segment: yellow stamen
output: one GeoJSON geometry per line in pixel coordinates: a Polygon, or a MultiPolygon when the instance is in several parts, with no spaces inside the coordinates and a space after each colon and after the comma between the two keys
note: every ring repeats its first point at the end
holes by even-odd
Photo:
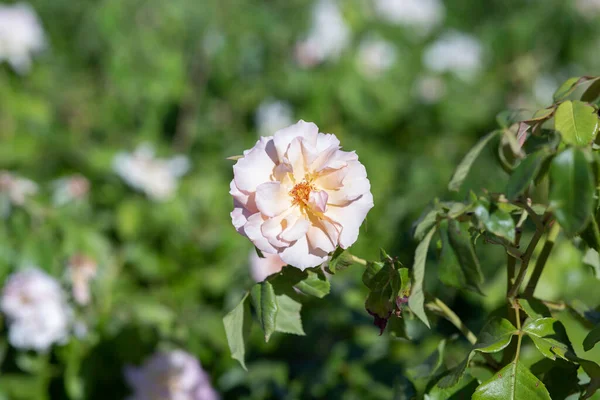
{"type": "Polygon", "coordinates": [[[292,190],[289,193],[290,196],[292,196],[294,205],[307,205],[309,200],[309,196],[311,191],[315,190],[315,187],[310,183],[306,181],[302,181],[294,186],[292,190]]]}

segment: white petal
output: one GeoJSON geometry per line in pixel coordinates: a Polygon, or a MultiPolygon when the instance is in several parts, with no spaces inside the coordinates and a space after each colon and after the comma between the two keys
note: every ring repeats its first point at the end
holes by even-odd
{"type": "Polygon", "coordinates": [[[343,207],[333,206],[329,206],[326,216],[330,218],[341,225],[342,229],[338,244],[343,248],[348,248],[357,240],[360,227],[364,220],[368,212],[373,206],[373,199],[372,194],[368,192],[358,199],[343,207]]]}
{"type": "Polygon", "coordinates": [[[297,219],[294,223],[288,226],[280,235],[283,240],[290,242],[296,241],[306,234],[309,228],[310,224],[307,220],[301,217],[297,219]]]}
{"type": "Polygon", "coordinates": [[[269,149],[273,146],[271,141],[266,142],[263,140],[259,140],[251,151],[237,162],[234,166],[234,178],[236,186],[241,190],[251,192],[255,191],[258,185],[269,181],[275,165],[275,163],[271,157],[275,153],[269,149]]]}
{"type": "Polygon", "coordinates": [[[308,204],[312,209],[322,213],[326,212],[328,200],[328,193],[324,191],[312,191],[309,195],[309,200],[308,204]]]}
{"type": "Polygon", "coordinates": [[[337,170],[331,170],[325,173],[319,174],[317,178],[314,183],[319,187],[323,189],[337,189],[341,187],[342,183],[346,176],[349,170],[346,168],[342,168],[337,170]]]}
{"type": "Polygon", "coordinates": [[[316,143],[318,132],[318,127],[313,123],[308,123],[302,120],[299,121],[299,122],[286,128],[280,130],[275,133],[273,137],[273,140],[279,161],[282,162],[290,144],[295,137],[303,137],[310,143],[316,143]]]}
{"type": "Polygon", "coordinates": [[[329,253],[335,250],[336,246],[332,241],[330,237],[320,228],[315,226],[311,226],[308,230],[307,234],[307,238],[309,243],[311,247],[323,250],[325,253],[329,253]]]}
{"type": "Polygon", "coordinates": [[[273,217],[291,208],[292,198],[288,193],[288,189],[278,182],[267,182],[258,186],[256,190],[256,197],[255,199],[258,210],[264,215],[268,217],[273,217]]]}
{"type": "Polygon", "coordinates": [[[294,243],[294,245],[287,248],[280,254],[283,261],[290,265],[302,270],[318,266],[327,260],[327,255],[322,252],[315,254],[312,253],[305,235],[294,243]]]}
{"type": "Polygon", "coordinates": [[[328,191],[329,195],[328,204],[342,206],[346,205],[350,202],[355,200],[364,194],[370,191],[370,183],[368,179],[361,179],[352,181],[342,186],[337,190],[332,191],[328,191]]]}
{"type": "Polygon", "coordinates": [[[260,213],[256,213],[248,218],[247,222],[244,226],[244,232],[246,236],[250,239],[257,248],[263,252],[272,253],[277,253],[277,249],[271,245],[268,241],[263,235],[261,231],[261,227],[264,221],[260,213]]]}

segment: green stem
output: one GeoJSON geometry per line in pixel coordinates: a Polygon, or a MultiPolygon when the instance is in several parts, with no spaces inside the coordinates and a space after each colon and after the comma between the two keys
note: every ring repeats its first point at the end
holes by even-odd
{"type": "Polygon", "coordinates": [[[477,341],[477,337],[468,328],[462,321],[454,311],[449,308],[443,301],[438,298],[434,298],[433,302],[437,307],[440,311],[442,315],[458,329],[466,338],[471,344],[475,344],[477,341]]]}
{"type": "Polygon", "coordinates": [[[368,265],[367,264],[367,261],[361,258],[357,257],[353,255],[351,255],[351,258],[354,263],[360,264],[364,266],[368,265]]]}
{"type": "Polygon", "coordinates": [[[551,214],[546,213],[544,218],[544,222],[541,229],[536,229],[534,234],[523,256],[519,272],[515,281],[508,293],[507,296],[510,299],[514,299],[517,295],[520,288],[525,278],[531,258],[537,245],[539,241],[543,235],[548,224],[551,214]]]}
{"type": "Polygon", "coordinates": [[[553,223],[551,228],[549,232],[545,243],[541,253],[537,260],[532,274],[524,292],[524,297],[530,297],[534,295],[535,289],[538,283],[549,256],[552,250],[557,237],[559,232],[559,224],[553,223]]]}
{"type": "MultiPolygon", "coordinates": [[[[516,271],[516,266],[517,258],[509,253],[508,252],[507,271],[507,295],[510,291],[510,289],[514,282],[516,271]]],[[[519,248],[522,235],[522,226],[526,220],[528,216],[527,211],[523,211],[515,229],[515,239],[514,244],[515,248],[519,248]]]]}
{"type": "Polygon", "coordinates": [[[518,334],[517,346],[516,348],[514,362],[516,363],[518,360],[520,355],[520,351],[522,339],[521,325],[520,316],[520,306],[515,302],[517,301],[513,302],[513,308],[515,309],[515,313],[516,323],[518,334]]]}

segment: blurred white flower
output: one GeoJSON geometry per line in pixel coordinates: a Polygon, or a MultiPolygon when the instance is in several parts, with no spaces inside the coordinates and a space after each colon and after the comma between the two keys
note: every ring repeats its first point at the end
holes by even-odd
{"type": "Polygon", "coordinates": [[[7,171],[0,171],[0,194],[6,195],[9,200],[13,205],[22,206],[29,196],[36,194],[38,191],[38,185],[34,182],[28,179],[19,177],[18,176],[7,171]]]}
{"type": "Polygon", "coordinates": [[[234,178],[230,185],[230,193],[234,199],[234,209],[231,214],[233,225],[239,233],[245,236],[264,253],[277,254],[286,263],[302,270],[323,264],[337,247],[348,248],[357,240],[360,227],[374,203],[365,167],[359,161],[355,152],[342,151],[339,140],[332,134],[320,133],[315,123],[300,122],[275,132],[273,136],[262,138],[234,164],[234,178]]]}
{"type": "Polygon", "coordinates": [[[87,194],[89,192],[90,184],[89,180],[81,175],[78,174],[59,179],[52,182],[53,190],[53,203],[57,206],[62,206],[75,201],[83,199],[87,194]]]}
{"type": "Polygon", "coordinates": [[[576,0],[575,5],[576,9],[580,12],[580,14],[586,17],[593,17],[600,13],[600,0],[576,0]]]}
{"type": "Polygon", "coordinates": [[[418,78],[415,85],[415,91],[418,98],[424,103],[429,104],[433,104],[439,102],[443,98],[446,93],[446,85],[444,81],[440,77],[434,76],[423,76],[418,78]]]}
{"type": "Polygon", "coordinates": [[[44,33],[39,21],[33,9],[28,4],[22,3],[18,3],[13,5],[0,5],[0,62],[6,60],[17,73],[26,73],[30,68],[32,55],[44,49],[45,45],[44,33]]]}
{"type": "Polygon", "coordinates": [[[292,108],[287,102],[276,100],[264,100],[259,106],[256,112],[255,120],[258,132],[262,136],[267,136],[278,130],[293,124],[292,108]]]}
{"type": "Polygon", "coordinates": [[[70,258],[68,265],[68,269],[69,275],[72,285],[73,296],[76,302],[81,305],[87,305],[90,301],[90,294],[89,281],[95,277],[97,272],[97,264],[95,260],[82,254],[77,254],[70,258]]]}
{"type": "Polygon", "coordinates": [[[390,23],[407,26],[416,29],[419,33],[426,34],[443,21],[445,14],[445,8],[443,2],[439,0],[374,0],[375,11],[381,19],[390,23]]]}
{"type": "Polygon", "coordinates": [[[284,262],[279,255],[275,254],[264,253],[264,258],[259,257],[255,250],[252,250],[250,254],[250,272],[252,279],[256,282],[262,282],[269,276],[279,272],[287,263],[284,262]]]}
{"type": "Polygon", "coordinates": [[[132,187],[145,193],[151,198],[155,200],[166,200],[172,197],[177,187],[178,179],[188,171],[189,167],[189,161],[186,157],[181,155],[168,159],[164,159],[156,158],[152,147],[147,144],[142,144],[135,150],[133,154],[122,152],[116,155],[113,161],[113,167],[116,173],[127,183],[132,187]]]}
{"type": "Polygon", "coordinates": [[[454,31],[448,31],[426,49],[423,57],[423,61],[425,65],[430,71],[438,73],[450,72],[462,79],[466,81],[472,80],[480,71],[482,67],[482,62],[483,52],[481,44],[475,37],[462,33],[454,31]]]}
{"type": "Polygon", "coordinates": [[[72,313],[66,302],[64,294],[58,282],[53,278],[38,268],[30,268],[10,275],[5,284],[0,301],[0,309],[6,315],[9,326],[9,341],[15,348],[29,349],[43,351],[49,348],[52,344],[66,341],[68,337],[71,318],[72,313]]]}
{"type": "Polygon", "coordinates": [[[397,51],[395,46],[390,42],[371,36],[362,40],[359,46],[357,54],[357,63],[360,71],[367,77],[375,77],[390,69],[397,60],[397,51]]]}
{"type": "Polygon", "coordinates": [[[198,360],[188,353],[180,350],[156,353],[140,367],[133,367],[129,366],[125,368],[125,376],[128,383],[133,390],[133,395],[129,398],[133,400],[152,400],[156,399],[167,400],[218,400],[219,396],[213,388],[208,375],[202,368],[198,360]]]}
{"type": "Polygon", "coordinates": [[[311,29],[307,37],[296,45],[296,59],[299,64],[304,67],[311,67],[329,59],[337,60],[350,41],[350,29],[346,24],[341,13],[338,6],[334,0],[319,0],[313,8],[311,29]]]}

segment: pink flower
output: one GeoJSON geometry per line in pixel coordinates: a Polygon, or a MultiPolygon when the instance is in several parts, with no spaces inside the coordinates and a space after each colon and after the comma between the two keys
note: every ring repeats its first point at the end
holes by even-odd
{"type": "Polygon", "coordinates": [[[284,262],[303,270],[322,264],[336,247],[348,248],[357,240],[359,228],[374,203],[365,169],[354,152],[341,151],[339,141],[335,135],[319,133],[317,125],[301,121],[296,124],[278,131],[271,137],[263,137],[237,161],[234,167],[234,178],[230,185],[230,193],[234,199],[234,209],[231,214],[233,224],[239,233],[249,238],[263,253],[278,254],[284,262]]]}
{"type": "Polygon", "coordinates": [[[254,250],[250,253],[250,274],[255,282],[261,282],[271,275],[280,272],[283,267],[287,264],[283,261],[279,255],[266,253],[264,254],[264,258],[260,258],[254,250]]]}

